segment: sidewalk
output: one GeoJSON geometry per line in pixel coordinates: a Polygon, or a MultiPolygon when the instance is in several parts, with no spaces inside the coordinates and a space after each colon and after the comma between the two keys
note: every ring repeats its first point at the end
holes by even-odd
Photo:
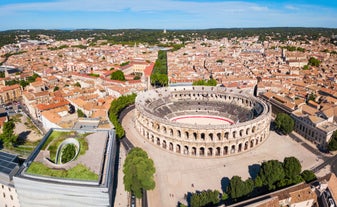
{"type": "Polygon", "coordinates": [[[129,198],[128,191],[127,193],[124,189],[123,179],[124,175],[123,171],[123,167],[126,155],[126,153],[125,149],[121,143],[120,148],[118,172],[118,181],[117,185],[116,194],[114,205],[116,207],[128,207],[129,205],[129,198]]]}

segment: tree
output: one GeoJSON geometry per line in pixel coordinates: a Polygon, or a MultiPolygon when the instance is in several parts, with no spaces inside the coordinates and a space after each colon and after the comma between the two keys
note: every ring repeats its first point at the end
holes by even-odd
{"type": "Polygon", "coordinates": [[[307,95],[307,100],[309,101],[310,100],[315,102],[316,98],[316,95],[314,93],[310,93],[312,94],[307,95]]]}
{"type": "Polygon", "coordinates": [[[58,86],[57,86],[55,86],[53,90],[54,92],[60,89],[59,88],[58,86]]]}
{"type": "Polygon", "coordinates": [[[246,196],[253,191],[254,185],[254,183],[252,179],[247,179],[246,181],[242,181],[240,176],[233,176],[230,181],[229,188],[229,193],[231,197],[231,198],[235,199],[240,198],[246,196]]]}
{"type": "Polygon", "coordinates": [[[73,85],[76,87],[80,87],[81,89],[81,84],[78,82],[77,82],[73,85]]]}
{"type": "Polygon", "coordinates": [[[0,139],[4,144],[5,146],[9,146],[15,144],[16,141],[18,136],[14,134],[15,125],[14,121],[10,120],[6,122],[5,122],[3,126],[2,133],[1,135],[0,133],[0,139]]]}
{"type": "Polygon", "coordinates": [[[148,157],[147,153],[140,148],[136,147],[131,150],[127,156],[123,168],[124,176],[123,178],[125,190],[129,192],[134,194],[138,198],[142,198],[142,190],[151,190],[155,188],[154,174],[156,170],[155,169],[153,161],[148,157]]]}
{"type": "Polygon", "coordinates": [[[328,150],[331,151],[336,151],[337,149],[337,131],[334,131],[332,135],[328,144],[328,150]]]}
{"type": "Polygon", "coordinates": [[[215,203],[216,204],[218,204],[220,201],[220,194],[218,190],[213,190],[215,191],[210,190],[206,190],[208,191],[205,191],[194,193],[191,195],[191,199],[190,201],[191,207],[198,207],[209,206],[211,203],[213,207],[215,203]]]}
{"type": "Polygon", "coordinates": [[[287,114],[283,113],[278,113],[280,114],[277,114],[275,121],[276,128],[279,130],[280,130],[286,134],[288,134],[292,131],[293,131],[295,123],[293,119],[287,114]]]}
{"type": "Polygon", "coordinates": [[[116,71],[112,73],[111,74],[110,78],[112,79],[110,80],[114,80],[125,81],[126,80],[123,72],[119,70],[116,71]]]}
{"type": "Polygon", "coordinates": [[[300,175],[301,171],[301,164],[299,160],[297,158],[293,157],[286,157],[285,159],[284,157],[283,165],[285,176],[286,178],[290,179],[292,183],[295,183],[295,181],[298,181],[297,178],[300,175]]]}
{"type": "Polygon", "coordinates": [[[314,173],[312,172],[314,171],[308,170],[304,170],[301,174],[301,176],[306,183],[308,183],[314,180],[316,180],[316,177],[314,173]]]}
{"type": "Polygon", "coordinates": [[[313,57],[310,57],[309,62],[308,60],[308,65],[314,66],[318,67],[320,64],[322,62],[317,59],[313,57]]]}
{"type": "Polygon", "coordinates": [[[275,184],[283,179],[284,179],[285,175],[282,163],[277,160],[268,160],[270,161],[263,162],[259,173],[259,178],[260,176],[264,185],[268,186],[268,189],[271,190],[275,189],[275,184]]]}
{"type": "Polygon", "coordinates": [[[193,82],[193,85],[198,86],[198,85],[211,86],[215,86],[217,85],[217,81],[216,80],[211,78],[212,79],[206,80],[208,81],[202,80],[198,80],[193,82]]]}
{"type": "Polygon", "coordinates": [[[79,118],[81,117],[85,117],[83,118],[87,117],[81,109],[77,109],[77,114],[79,118]]]}

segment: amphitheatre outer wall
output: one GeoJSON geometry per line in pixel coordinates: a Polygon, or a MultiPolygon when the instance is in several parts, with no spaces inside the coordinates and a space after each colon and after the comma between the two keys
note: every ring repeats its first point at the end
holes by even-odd
{"type": "Polygon", "coordinates": [[[269,131],[271,115],[271,109],[269,105],[263,101],[253,96],[238,92],[234,92],[222,87],[191,86],[189,87],[173,87],[156,89],[140,93],[136,99],[135,121],[136,127],[145,140],[162,149],[170,152],[190,157],[207,158],[224,157],[245,152],[254,149],[265,141],[269,135],[269,131]],[[193,116],[197,116],[195,115],[220,117],[234,121],[230,124],[211,124],[190,124],[173,121],[176,117],[193,116]]]}

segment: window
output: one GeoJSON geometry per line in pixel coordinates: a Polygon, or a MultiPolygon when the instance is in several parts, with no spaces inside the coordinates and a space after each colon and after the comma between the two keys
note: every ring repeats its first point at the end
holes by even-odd
{"type": "Polygon", "coordinates": [[[13,196],[11,195],[10,194],[10,199],[13,200],[13,196]]]}
{"type": "Polygon", "coordinates": [[[6,197],[4,192],[3,195],[4,199],[6,197]]]}

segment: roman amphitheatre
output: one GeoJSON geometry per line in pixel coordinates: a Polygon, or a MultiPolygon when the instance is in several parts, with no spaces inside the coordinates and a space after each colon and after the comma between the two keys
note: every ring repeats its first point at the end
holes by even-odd
{"type": "Polygon", "coordinates": [[[138,131],[143,137],[147,141],[156,146],[168,151],[185,156],[210,158],[215,157],[224,157],[245,152],[253,149],[261,144],[268,138],[271,113],[271,109],[269,105],[253,96],[241,93],[230,91],[220,87],[190,86],[192,87],[179,87],[163,88],[147,91],[138,95],[136,99],[136,110],[135,114],[136,118],[135,124],[138,131]]]}
{"type": "Polygon", "coordinates": [[[135,109],[126,114],[122,123],[126,136],[135,146],[143,148],[154,161],[156,168],[155,178],[156,188],[152,191],[148,191],[149,206],[160,206],[167,207],[176,206],[179,201],[185,203],[184,195],[189,192],[194,192],[198,190],[216,189],[222,191],[229,179],[234,175],[238,175],[245,179],[252,177],[257,166],[266,160],[275,159],[282,161],[286,157],[293,156],[299,159],[304,169],[309,169],[324,161],[289,137],[279,135],[270,129],[271,110],[269,105],[244,91],[233,89],[214,87],[194,87],[172,87],[146,91],[137,95],[135,109]]]}

